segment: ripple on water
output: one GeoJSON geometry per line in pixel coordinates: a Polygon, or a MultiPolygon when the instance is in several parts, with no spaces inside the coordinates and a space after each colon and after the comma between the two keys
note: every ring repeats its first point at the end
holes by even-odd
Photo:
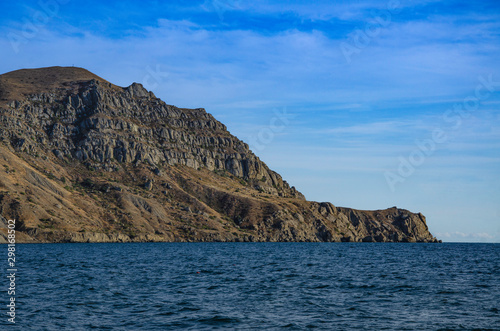
{"type": "MultiPolygon", "coordinates": [[[[499,298],[500,245],[490,244],[389,244],[255,243],[210,243],[196,244],[166,243],[162,244],[113,244],[19,245],[19,324],[22,329],[74,329],[89,328],[127,330],[204,329],[284,329],[300,330],[308,328],[330,329],[500,329],[499,298]]],[[[6,321],[0,320],[0,330],[6,321]]]]}

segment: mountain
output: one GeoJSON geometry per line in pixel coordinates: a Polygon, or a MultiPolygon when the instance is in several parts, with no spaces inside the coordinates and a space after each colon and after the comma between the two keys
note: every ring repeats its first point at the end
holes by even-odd
{"type": "Polygon", "coordinates": [[[185,109],[166,104],[137,82],[125,88],[114,85],[82,68],[67,67],[16,70],[0,76],[0,240],[7,241],[7,219],[16,219],[16,242],[97,242],[160,241],[293,241],[438,242],[429,232],[424,216],[394,207],[386,210],[362,211],[307,200],[249,150],[248,145],[229,133],[226,127],[203,109],[185,109]]]}

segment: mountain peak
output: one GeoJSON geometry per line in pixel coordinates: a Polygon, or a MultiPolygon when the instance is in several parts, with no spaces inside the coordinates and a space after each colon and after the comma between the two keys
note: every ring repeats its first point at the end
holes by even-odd
{"type": "Polygon", "coordinates": [[[94,80],[113,86],[115,86],[102,78],[83,68],[77,67],[65,67],[55,66],[32,69],[22,69],[10,72],[0,75],[0,101],[20,100],[25,96],[31,94],[48,93],[59,88],[59,89],[72,83],[76,83],[85,81],[94,80]]]}

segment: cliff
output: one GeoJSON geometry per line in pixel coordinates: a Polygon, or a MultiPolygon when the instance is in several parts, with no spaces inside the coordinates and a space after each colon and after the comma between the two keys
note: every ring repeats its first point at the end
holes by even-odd
{"type": "Polygon", "coordinates": [[[5,241],[6,219],[17,219],[17,242],[112,242],[145,241],[374,241],[437,242],[429,232],[423,215],[396,208],[376,211],[362,211],[337,207],[331,204],[306,201],[304,196],[251,152],[246,144],[230,134],[224,125],[203,109],[186,109],[168,105],[136,83],[124,88],[116,86],[82,68],[51,67],[38,69],[24,69],[0,75],[0,215],[0,240],[5,241]]]}

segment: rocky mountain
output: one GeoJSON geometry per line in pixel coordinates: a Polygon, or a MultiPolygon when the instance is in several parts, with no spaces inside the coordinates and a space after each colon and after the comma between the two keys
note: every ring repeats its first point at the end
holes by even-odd
{"type": "Polygon", "coordinates": [[[52,67],[37,69],[24,69],[0,75],[0,240],[6,241],[6,219],[17,219],[17,242],[112,242],[145,241],[294,241],[437,242],[428,230],[424,216],[394,207],[386,210],[362,211],[338,207],[328,203],[310,202],[249,150],[248,145],[231,135],[226,127],[203,109],[185,109],[166,104],[140,84],[135,83],[125,88],[116,86],[82,68],[68,67],[52,67]]]}

